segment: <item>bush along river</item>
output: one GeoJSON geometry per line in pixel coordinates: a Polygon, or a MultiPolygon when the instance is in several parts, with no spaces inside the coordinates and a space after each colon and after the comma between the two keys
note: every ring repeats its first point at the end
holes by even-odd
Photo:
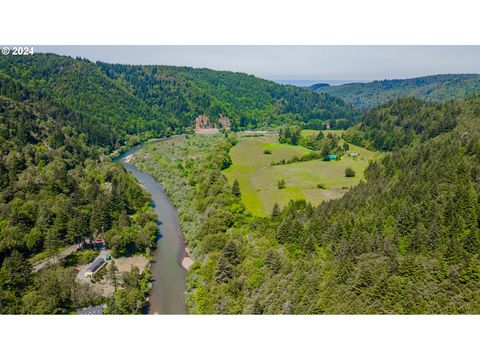
{"type": "Polygon", "coordinates": [[[151,194],[154,209],[159,219],[159,238],[157,242],[157,246],[153,253],[153,262],[151,268],[153,279],[152,289],[149,298],[149,314],[187,314],[185,303],[186,279],[187,272],[181,264],[186,255],[185,246],[185,240],[179,224],[178,212],[166,194],[162,185],[156,181],[149,175],[141,171],[125,159],[139,149],[142,145],[132,147],[132,148],[115,159],[114,162],[120,162],[126,170],[135,176],[140,183],[144,185],[147,191],[151,194]]]}

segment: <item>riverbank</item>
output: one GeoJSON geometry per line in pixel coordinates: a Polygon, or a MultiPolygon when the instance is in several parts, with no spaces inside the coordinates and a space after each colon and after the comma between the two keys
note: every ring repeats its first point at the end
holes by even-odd
{"type": "Polygon", "coordinates": [[[186,134],[181,134],[179,135],[172,135],[167,137],[159,138],[152,138],[142,142],[129,146],[125,145],[120,147],[113,152],[107,155],[112,159],[114,163],[122,162],[127,157],[135,152],[142,147],[152,143],[164,141],[175,138],[182,137],[186,136],[186,134]]]}
{"type": "Polygon", "coordinates": [[[189,271],[190,267],[193,265],[194,261],[191,257],[188,247],[185,247],[185,251],[186,255],[184,257],[182,261],[182,267],[187,271],[189,271]]]}
{"type": "Polygon", "coordinates": [[[227,136],[223,135],[196,135],[145,146],[134,156],[132,163],[143,171],[151,175],[164,186],[168,195],[178,210],[180,223],[188,245],[179,260],[182,267],[189,270],[187,280],[187,290],[185,298],[189,313],[198,314],[227,313],[223,299],[228,302],[232,294],[227,291],[226,284],[235,271],[241,251],[240,248],[247,243],[240,240],[248,230],[248,224],[251,218],[246,212],[239,196],[235,195],[227,181],[220,171],[230,165],[229,149],[237,140],[235,135],[227,136]]]}
{"type": "MultiPolygon", "coordinates": [[[[151,314],[187,314],[185,303],[184,296],[186,289],[186,271],[182,266],[182,262],[185,256],[185,241],[180,226],[177,211],[165,192],[163,186],[148,174],[138,169],[133,163],[134,153],[142,148],[145,144],[131,149],[115,160],[121,162],[126,171],[130,172],[151,195],[155,211],[158,217],[159,236],[156,248],[152,254],[153,260],[151,265],[152,285],[148,300],[149,306],[147,311],[151,314]]],[[[156,142],[170,139],[157,139],[156,142]]]]}

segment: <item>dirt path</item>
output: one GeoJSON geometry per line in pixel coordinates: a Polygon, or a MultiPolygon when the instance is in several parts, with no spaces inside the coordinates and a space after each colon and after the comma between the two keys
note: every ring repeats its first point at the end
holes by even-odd
{"type": "Polygon", "coordinates": [[[34,265],[33,266],[32,268],[33,272],[37,272],[45,268],[45,267],[53,265],[64,259],[64,258],[78,250],[81,246],[78,244],[76,244],[69,247],[58,254],[55,255],[34,265]]]}

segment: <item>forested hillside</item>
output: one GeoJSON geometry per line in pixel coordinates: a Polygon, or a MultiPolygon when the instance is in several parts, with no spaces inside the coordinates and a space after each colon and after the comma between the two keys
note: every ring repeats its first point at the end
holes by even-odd
{"type": "Polygon", "coordinates": [[[398,100],[390,102],[383,106],[374,109],[362,117],[361,123],[347,130],[343,137],[349,142],[361,146],[376,150],[387,151],[398,149],[415,141],[422,142],[451,130],[457,125],[458,120],[458,116],[461,112],[461,107],[459,103],[429,104],[423,101],[413,98],[403,98],[398,100]]]}
{"type": "MultiPolygon", "coordinates": [[[[275,233],[277,240],[288,248],[301,249],[302,255],[293,261],[293,271],[286,271],[293,260],[287,260],[281,268],[281,276],[275,275],[259,287],[257,295],[258,309],[264,312],[325,313],[480,313],[480,258],[479,226],[480,212],[479,199],[480,185],[480,97],[467,102],[437,107],[410,100],[394,102],[384,108],[367,115],[364,121],[372,126],[370,118],[384,112],[401,129],[409,133],[413,124],[423,124],[427,129],[415,132],[410,141],[400,140],[395,151],[380,161],[372,163],[366,173],[366,180],[348,193],[341,199],[322,204],[315,209],[293,205],[284,210],[277,223],[275,233]]],[[[390,132],[376,132],[375,137],[380,150],[390,139],[390,132]]]]}
{"type": "Polygon", "coordinates": [[[340,199],[323,203],[314,208],[304,201],[291,202],[283,211],[276,207],[269,218],[253,218],[238,200],[242,187],[228,185],[219,170],[228,165],[227,151],[232,144],[231,139],[226,139],[216,147],[208,147],[208,155],[198,162],[182,156],[171,157],[170,153],[182,154],[176,146],[196,154],[202,153],[203,147],[196,145],[200,139],[193,139],[179,145],[166,147],[160,152],[149,149],[137,160],[139,165],[166,183],[180,205],[182,222],[188,224],[188,240],[197,261],[190,270],[187,304],[191,313],[253,313],[257,314],[364,313],[480,313],[480,242],[479,238],[480,148],[480,97],[465,102],[437,106],[413,99],[398,100],[365,116],[355,133],[374,148],[381,150],[392,141],[390,131],[409,134],[388,147],[393,150],[381,160],[371,163],[365,174],[366,179],[340,199]],[[171,186],[182,182],[184,191],[171,186]],[[384,126],[383,130],[371,132],[378,125],[384,126]],[[374,125],[379,116],[384,120],[374,125]]]}
{"type": "Polygon", "coordinates": [[[196,69],[184,67],[156,66],[133,66],[99,63],[100,69],[112,79],[122,84],[149,105],[163,114],[168,114],[168,118],[173,122],[170,126],[178,128],[188,126],[197,115],[204,113],[215,120],[220,113],[232,119],[232,128],[251,128],[294,121],[305,123],[336,119],[345,119],[354,120],[358,114],[339,99],[323,94],[315,94],[293,86],[284,86],[246,74],[206,69],[196,69]]]}
{"type": "Polygon", "coordinates": [[[354,121],[359,114],[340,99],[290,86],[284,86],[246,74],[180,67],[158,66],[135,66],[95,63],[85,60],[49,54],[35,54],[34,56],[14,57],[0,57],[0,73],[21,82],[38,93],[49,97],[96,125],[95,127],[86,126],[84,130],[89,132],[89,139],[96,144],[107,145],[111,148],[118,146],[126,139],[133,143],[139,140],[182,132],[193,127],[194,118],[205,113],[215,120],[220,113],[231,118],[233,129],[254,128],[292,121],[321,125],[325,120],[344,119],[354,121]]]}
{"type": "Polygon", "coordinates": [[[97,138],[96,121],[51,100],[48,96],[38,92],[0,72],[0,264],[0,313],[64,313],[102,301],[100,297],[75,281],[75,270],[70,267],[56,266],[35,274],[32,269],[33,260],[52,256],[65,247],[106,231],[117,236],[107,237],[108,245],[118,253],[141,251],[155,244],[156,227],[149,214],[150,199],[135,180],[118,165],[114,165],[102,155],[103,149],[91,145],[97,143],[108,147],[108,139],[97,138]],[[142,222],[124,220],[134,215],[142,222]]]}
{"type": "Polygon", "coordinates": [[[402,97],[411,96],[430,102],[444,102],[450,100],[459,100],[464,99],[468,96],[480,92],[480,75],[476,74],[447,74],[445,75],[437,75],[407,79],[374,81],[369,83],[356,83],[337,86],[322,87],[312,86],[311,89],[319,92],[328,94],[339,97],[348,103],[365,110],[371,109],[376,106],[381,105],[391,100],[397,99],[402,97]]]}

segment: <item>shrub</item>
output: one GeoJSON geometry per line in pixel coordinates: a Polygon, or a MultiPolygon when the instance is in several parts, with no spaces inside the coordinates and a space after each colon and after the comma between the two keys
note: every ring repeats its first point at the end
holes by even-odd
{"type": "Polygon", "coordinates": [[[318,189],[326,189],[326,185],[323,183],[318,183],[317,186],[318,189]]]}
{"type": "Polygon", "coordinates": [[[100,282],[104,278],[107,273],[106,266],[104,266],[93,275],[92,279],[94,283],[100,282]]]}
{"type": "Polygon", "coordinates": [[[272,151],[269,149],[265,149],[263,152],[263,153],[268,155],[272,154],[272,151]]]}
{"type": "Polygon", "coordinates": [[[348,177],[354,177],[356,173],[355,172],[351,167],[347,167],[345,170],[345,176],[348,177]]]}
{"type": "Polygon", "coordinates": [[[85,250],[80,253],[80,263],[83,264],[87,264],[93,261],[98,256],[99,252],[98,250],[85,250]]]}
{"type": "Polygon", "coordinates": [[[285,180],[282,179],[278,181],[277,184],[278,189],[284,189],[286,186],[285,180]]]}

